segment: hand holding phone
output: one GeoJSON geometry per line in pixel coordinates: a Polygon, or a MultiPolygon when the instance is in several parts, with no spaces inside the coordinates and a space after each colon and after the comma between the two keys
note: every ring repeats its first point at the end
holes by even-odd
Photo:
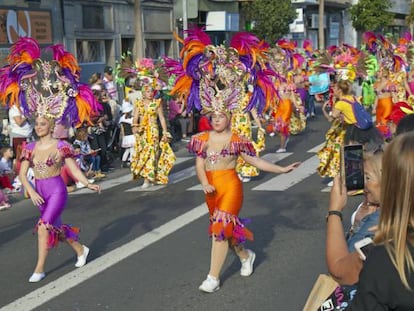
{"type": "Polygon", "coordinates": [[[373,241],[371,238],[367,237],[359,241],[354,244],[355,248],[359,255],[360,255],[361,259],[365,261],[370,251],[374,246],[373,241]]]}
{"type": "Polygon", "coordinates": [[[342,158],[343,162],[342,169],[343,167],[343,174],[345,178],[346,187],[348,191],[364,189],[364,185],[363,150],[363,145],[347,145],[343,147],[343,154],[342,158]]]}

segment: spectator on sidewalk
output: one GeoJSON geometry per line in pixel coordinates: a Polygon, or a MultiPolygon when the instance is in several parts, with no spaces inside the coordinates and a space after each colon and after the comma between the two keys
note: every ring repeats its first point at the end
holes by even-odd
{"type": "Polygon", "coordinates": [[[32,135],[33,127],[27,119],[23,114],[19,107],[13,106],[9,109],[8,116],[9,114],[10,130],[10,140],[11,144],[14,153],[17,157],[17,149],[22,143],[27,141],[31,139],[32,135]]]}
{"type": "Polygon", "coordinates": [[[113,68],[110,66],[106,66],[104,70],[103,84],[106,91],[110,99],[112,99],[116,101],[117,102],[119,102],[118,94],[115,82],[113,80],[113,68]]]}
{"type": "Polygon", "coordinates": [[[0,163],[0,187],[4,189],[7,189],[7,191],[12,192],[16,191],[16,190],[13,185],[14,177],[15,179],[16,174],[13,168],[13,149],[10,147],[4,147],[0,149],[0,154],[1,158],[0,163]]]}
{"type": "Polygon", "coordinates": [[[100,165],[101,161],[101,158],[99,154],[99,149],[92,149],[90,143],[88,139],[88,127],[81,127],[76,130],[74,145],[79,145],[80,149],[80,153],[83,157],[85,161],[91,168],[92,175],[86,177],[96,179],[107,177],[105,174],[101,173],[101,169],[100,165]]]}
{"type": "Polygon", "coordinates": [[[9,200],[8,198],[0,188],[0,211],[3,210],[11,208],[11,203],[10,205],[9,200]]]}
{"type": "Polygon", "coordinates": [[[102,74],[98,72],[92,74],[88,82],[90,86],[92,91],[102,91],[104,88],[102,77],[102,74]]]}
{"type": "Polygon", "coordinates": [[[169,113],[168,117],[172,131],[174,141],[184,141],[189,142],[188,134],[189,136],[189,131],[191,116],[191,111],[189,114],[186,110],[184,100],[180,99],[172,99],[169,103],[169,113]]]}
{"type": "Polygon", "coordinates": [[[135,143],[135,136],[132,131],[132,124],[133,120],[132,113],[133,107],[131,103],[124,101],[122,108],[122,115],[119,121],[121,130],[121,135],[120,133],[121,141],[121,146],[124,150],[122,157],[122,162],[121,167],[125,167],[131,160],[132,155],[134,151],[135,143]]]}

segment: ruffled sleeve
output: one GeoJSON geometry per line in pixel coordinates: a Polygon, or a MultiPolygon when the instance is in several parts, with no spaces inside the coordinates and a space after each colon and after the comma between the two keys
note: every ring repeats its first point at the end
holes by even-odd
{"type": "Polygon", "coordinates": [[[75,156],[75,154],[72,145],[71,146],[68,142],[61,140],[60,139],[57,146],[60,153],[63,159],[70,158],[74,158],[75,156]]]}
{"type": "Polygon", "coordinates": [[[187,147],[189,152],[194,154],[199,157],[205,158],[206,156],[206,144],[208,140],[209,136],[209,132],[207,131],[192,136],[190,142],[187,147]]]}
{"type": "Polygon", "coordinates": [[[22,161],[26,160],[30,162],[32,161],[32,156],[35,145],[35,142],[31,142],[33,143],[25,144],[23,146],[22,151],[20,157],[20,161],[22,161]]]}
{"type": "Polygon", "coordinates": [[[233,134],[231,141],[230,148],[230,154],[236,155],[240,155],[242,153],[246,154],[250,156],[257,156],[257,154],[253,144],[251,141],[244,137],[233,134]]]}

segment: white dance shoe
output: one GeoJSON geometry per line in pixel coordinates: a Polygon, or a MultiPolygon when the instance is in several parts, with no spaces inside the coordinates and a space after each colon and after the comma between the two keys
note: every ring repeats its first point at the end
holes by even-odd
{"type": "Polygon", "coordinates": [[[241,267],[240,274],[242,276],[250,276],[253,272],[253,267],[256,256],[256,254],[252,251],[248,249],[245,251],[247,251],[249,255],[248,258],[240,260],[242,265],[241,267]]]}
{"type": "Polygon", "coordinates": [[[45,276],[45,273],[43,272],[39,273],[33,273],[31,277],[29,278],[29,282],[34,283],[41,281],[45,276]]]}
{"type": "Polygon", "coordinates": [[[89,248],[84,245],[83,246],[83,253],[82,255],[77,257],[77,261],[75,265],[75,267],[79,267],[77,268],[83,267],[86,263],[89,252],[89,248]]]}

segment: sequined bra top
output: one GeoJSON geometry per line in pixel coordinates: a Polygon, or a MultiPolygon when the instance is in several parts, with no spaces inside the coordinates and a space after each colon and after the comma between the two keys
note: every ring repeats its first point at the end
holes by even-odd
{"type": "Polygon", "coordinates": [[[73,149],[71,145],[65,141],[58,141],[56,146],[51,146],[50,148],[40,151],[36,149],[36,144],[35,142],[24,145],[20,159],[22,161],[29,161],[29,166],[33,169],[34,175],[36,179],[43,179],[52,177],[60,175],[60,170],[64,163],[64,159],[74,157],[74,153],[73,149]]]}
{"type": "Polygon", "coordinates": [[[189,152],[206,159],[205,167],[207,171],[228,169],[232,169],[235,167],[237,158],[240,154],[244,153],[251,156],[256,156],[256,152],[252,143],[247,139],[232,133],[229,143],[221,147],[216,146],[209,141],[209,132],[204,132],[193,136],[188,146],[189,152]]]}

